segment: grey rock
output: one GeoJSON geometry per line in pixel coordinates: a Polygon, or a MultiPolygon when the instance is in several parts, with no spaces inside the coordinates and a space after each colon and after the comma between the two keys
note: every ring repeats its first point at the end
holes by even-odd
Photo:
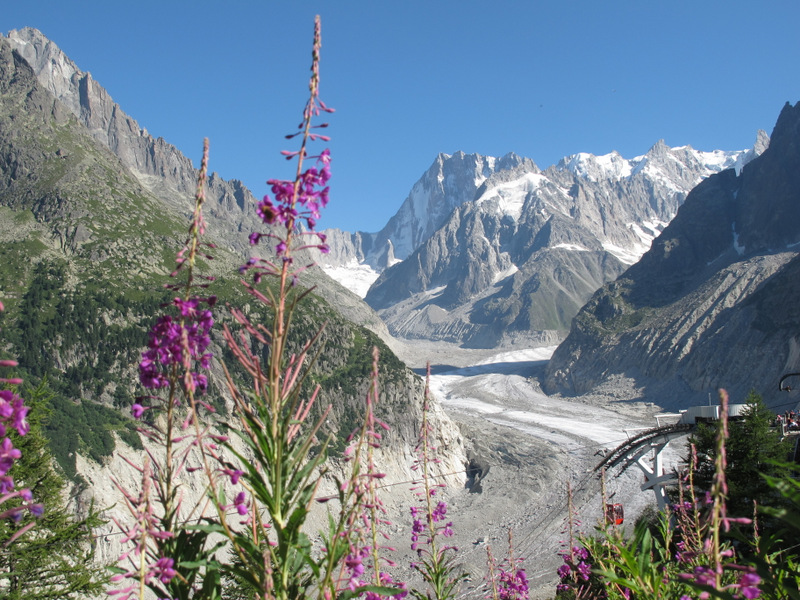
{"type": "MultiPolygon", "coordinates": [[[[10,31],[6,39],[17,52],[30,64],[44,88],[58,100],[58,105],[64,107],[82,122],[94,138],[111,150],[136,177],[143,186],[177,211],[186,214],[188,203],[195,193],[197,174],[191,160],[162,138],[154,138],[132,118],[126,114],[89,72],[84,72],[51,41],[35,28],[27,28],[10,31]]],[[[255,213],[256,199],[239,180],[226,181],[212,173],[208,180],[206,212],[207,223],[217,239],[224,240],[227,247],[241,253],[249,252],[248,234],[262,227],[255,213]]]]}

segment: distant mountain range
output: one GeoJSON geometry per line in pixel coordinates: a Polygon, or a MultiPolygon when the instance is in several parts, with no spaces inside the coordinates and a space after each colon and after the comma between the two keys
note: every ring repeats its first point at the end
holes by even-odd
{"type": "MultiPolygon", "coordinates": [[[[656,401],[670,403],[671,389],[698,399],[725,381],[737,391],[774,381],[778,373],[800,367],[800,345],[796,340],[794,259],[798,225],[798,108],[786,105],[771,139],[761,130],[751,150],[702,152],[687,146],[672,148],[659,141],[643,156],[574,154],[543,170],[528,159],[512,154],[497,158],[459,153],[439,156],[411,190],[395,215],[379,233],[328,231],[332,251],[324,260],[323,269],[360,293],[377,313],[320,272],[313,275],[321,294],[349,318],[387,336],[381,317],[396,337],[450,341],[469,347],[552,344],[563,340],[550,365],[545,385],[550,392],[580,394],[624,381],[656,401]]],[[[34,140],[18,121],[6,121],[0,175],[1,202],[21,225],[2,229],[15,254],[64,252],[73,261],[87,260],[113,274],[121,266],[141,280],[164,274],[163,261],[176,240],[173,225],[185,217],[195,175],[191,162],[163,140],[153,138],[111,100],[107,93],[38,31],[27,28],[2,39],[32,66],[41,87],[29,95],[43,115],[82,140],[77,144],[50,131],[34,140]],[[120,220],[139,223],[148,234],[125,242],[123,230],[107,231],[87,198],[106,197],[104,207],[122,190],[142,200],[120,220]],[[101,192],[80,188],[87,172],[102,168],[109,174],[101,192]],[[86,150],[106,162],[111,157],[122,167],[86,166],[86,150]],[[17,239],[23,231],[35,232],[44,251],[28,239],[17,239]],[[165,249],[157,259],[142,246],[165,249]],[[82,167],[83,179],[67,168],[74,164],[82,167]],[[22,222],[29,209],[37,222],[22,222]],[[168,227],[147,226],[152,217],[168,227]]],[[[247,251],[247,233],[256,227],[253,196],[239,183],[211,177],[208,228],[227,241],[222,251],[232,261],[247,251]]],[[[0,285],[22,298],[33,273],[0,273],[0,285]]]]}
{"type": "Polygon", "coordinates": [[[576,312],[598,287],[613,279],[639,258],[676,213],[689,191],[707,177],[730,167],[738,171],[768,146],[769,138],[759,131],[753,150],[701,152],[687,146],[672,149],[659,140],[645,155],[627,160],[615,152],[601,157],[583,153],[569,156],[543,171],[530,160],[511,154],[498,159],[476,155],[440,155],[413,188],[398,212],[379,233],[328,231],[333,250],[324,260],[326,272],[363,293],[397,337],[445,340],[475,347],[492,347],[525,340],[531,343],[554,342],[564,336],[576,312]]]}

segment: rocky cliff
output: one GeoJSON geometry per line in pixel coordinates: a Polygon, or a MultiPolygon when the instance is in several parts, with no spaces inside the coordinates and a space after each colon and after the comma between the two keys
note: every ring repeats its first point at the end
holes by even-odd
{"type": "Polygon", "coordinates": [[[742,168],[726,170],[705,180],[691,192],[673,220],[638,263],[596,293],[576,317],[568,337],[555,353],[547,369],[546,386],[549,392],[585,393],[616,377],[630,378],[647,398],[669,406],[682,406],[705,399],[723,386],[739,398],[753,388],[777,403],[777,383],[782,373],[798,370],[800,313],[797,309],[800,230],[800,103],[782,108],[767,151],[742,168]]]}
{"type": "MultiPolygon", "coordinates": [[[[55,44],[35,28],[9,31],[7,38],[9,43],[32,67],[44,89],[48,91],[85,126],[92,137],[113,152],[143,186],[179,214],[187,214],[186,198],[193,196],[196,183],[197,171],[190,160],[162,138],[154,138],[132,118],[126,114],[89,72],[82,71],[55,44]]],[[[248,234],[259,226],[255,211],[256,201],[250,192],[237,180],[225,181],[213,173],[208,180],[208,207],[207,220],[226,242],[226,246],[240,252],[249,251],[248,234]]]]}

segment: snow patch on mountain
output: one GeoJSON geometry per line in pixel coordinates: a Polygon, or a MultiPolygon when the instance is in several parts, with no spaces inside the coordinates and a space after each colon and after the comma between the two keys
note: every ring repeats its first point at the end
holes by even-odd
{"type": "Polygon", "coordinates": [[[668,222],[656,221],[644,221],[641,223],[628,223],[626,226],[638,236],[642,243],[643,250],[642,254],[649,249],[653,241],[663,230],[668,224],[668,222]]]}
{"type": "Polygon", "coordinates": [[[498,272],[494,275],[493,279],[494,285],[504,281],[519,271],[519,269],[516,265],[512,264],[510,267],[502,271],[498,272]]]}
{"type": "Polygon", "coordinates": [[[479,205],[495,199],[498,203],[498,208],[502,214],[510,216],[516,220],[520,217],[527,195],[550,181],[542,173],[526,173],[520,178],[494,185],[488,188],[475,202],[479,205]]]}
{"type": "Polygon", "coordinates": [[[560,168],[566,169],[578,176],[594,182],[604,179],[618,180],[630,176],[632,171],[631,161],[625,160],[618,152],[614,151],[608,154],[597,156],[587,153],[578,153],[564,158],[559,164],[560,168]]]}
{"type": "Polygon", "coordinates": [[[554,249],[565,249],[571,251],[584,252],[588,252],[589,250],[583,246],[576,244],[564,243],[560,243],[553,246],[554,249]]]}
{"type": "Polygon", "coordinates": [[[321,266],[322,270],[333,279],[363,299],[370,287],[380,274],[367,264],[360,264],[356,258],[344,265],[336,266],[321,266]]]}
{"type": "Polygon", "coordinates": [[[637,245],[631,248],[624,248],[607,241],[602,243],[603,248],[618,259],[624,264],[629,265],[635,264],[649,248],[649,246],[637,245]]]}

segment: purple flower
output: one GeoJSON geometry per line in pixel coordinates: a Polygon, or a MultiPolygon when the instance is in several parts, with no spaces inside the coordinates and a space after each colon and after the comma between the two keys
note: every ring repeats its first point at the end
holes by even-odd
{"type": "Polygon", "coordinates": [[[246,496],[245,492],[239,492],[236,496],[234,500],[234,505],[239,515],[244,516],[248,514],[248,510],[246,502],[246,496]]]}
{"type": "MultiPolygon", "coordinates": [[[[143,386],[150,389],[156,389],[169,386],[168,371],[174,364],[186,368],[193,360],[199,362],[202,368],[208,369],[212,355],[206,351],[210,343],[210,331],[214,321],[211,310],[198,310],[199,302],[211,304],[217,299],[191,298],[187,300],[176,298],[173,302],[180,312],[183,323],[176,321],[169,315],[161,316],[151,330],[148,348],[143,354],[139,365],[140,381],[143,386]]],[[[183,382],[190,387],[203,391],[207,390],[207,379],[205,375],[192,371],[190,378],[183,382]]]]}
{"type": "Polygon", "coordinates": [[[744,598],[751,599],[758,598],[760,595],[760,590],[758,587],[762,579],[756,574],[746,570],[741,576],[738,583],[741,593],[744,598]]]}
{"type": "Polygon", "coordinates": [[[6,437],[0,443],[0,475],[5,475],[11,467],[14,461],[21,457],[21,453],[18,449],[14,448],[10,439],[6,437]]]}
{"type": "Polygon", "coordinates": [[[361,583],[361,576],[364,574],[365,568],[363,564],[363,555],[370,551],[366,548],[362,548],[361,551],[355,552],[351,552],[345,559],[345,566],[349,572],[349,581],[348,588],[354,591],[361,583]]]}
{"type": "Polygon", "coordinates": [[[571,549],[573,554],[578,560],[582,560],[584,561],[588,559],[589,555],[588,551],[585,547],[581,546],[575,546],[571,549]]]}
{"type": "Polygon", "coordinates": [[[229,476],[232,485],[237,485],[240,478],[243,473],[241,470],[235,469],[224,469],[223,472],[225,475],[229,476]]]}
{"type": "Polygon", "coordinates": [[[529,596],[529,590],[528,581],[524,569],[515,569],[511,571],[499,570],[498,597],[502,600],[527,600],[529,596]]]}
{"type": "Polygon", "coordinates": [[[591,573],[591,566],[581,560],[576,567],[577,572],[583,581],[589,581],[591,573]]]}
{"type": "Polygon", "coordinates": [[[152,566],[152,575],[157,577],[163,583],[167,584],[177,575],[177,571],[174,568],[174,559],[162,557],[152,566]]]}

